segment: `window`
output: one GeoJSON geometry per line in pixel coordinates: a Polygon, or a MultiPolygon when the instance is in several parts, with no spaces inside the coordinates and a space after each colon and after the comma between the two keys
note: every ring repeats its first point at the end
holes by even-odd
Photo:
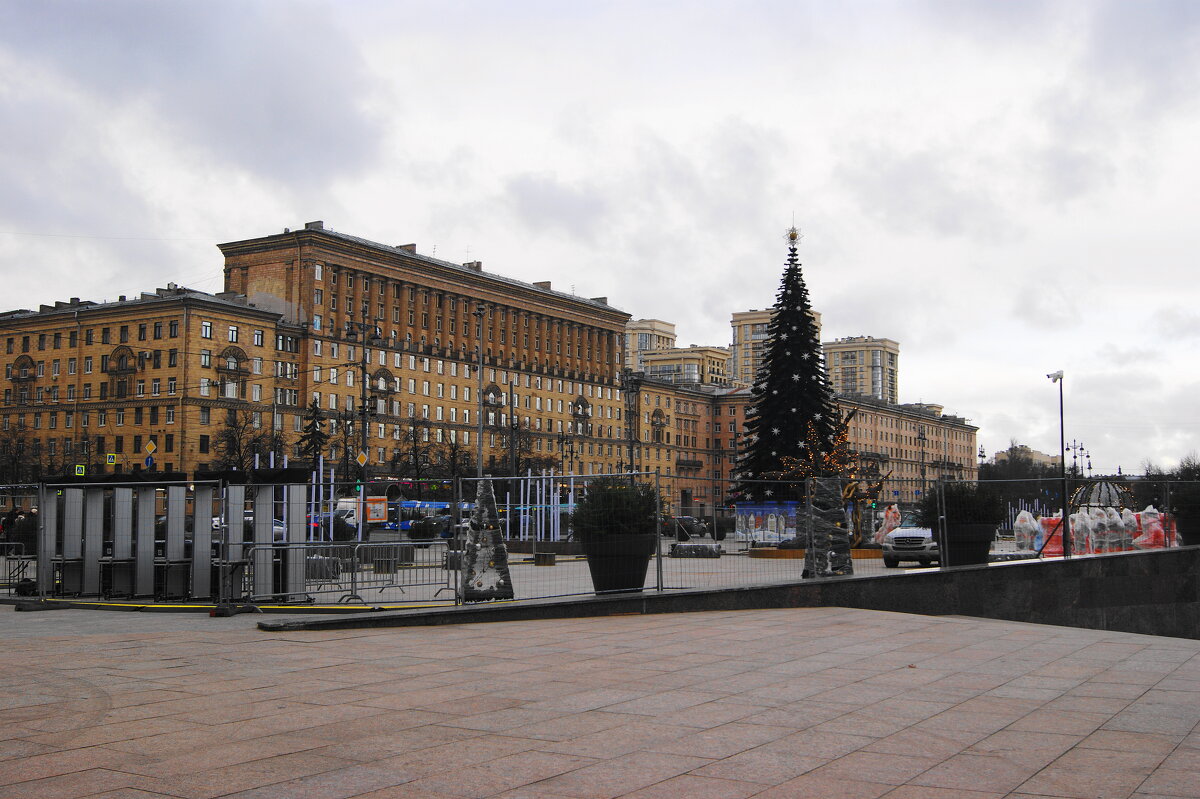
{"type": "Polygon", "coordinates": [[[158,340],[163,338],[163,326],[162,322],[155,322],[153,326],[153,335],[154,339],[158,340]]]}
{"type": "Polygon", "coordinates": [[[175,407],[167,407],[165,415],[165,420],[166,424],[175,424],[175,407]]]}
{"type": "Polygon", "coordinates": [[[176,393],[176,377],[169,377],[167,380],[167,393],[173,395],[176,393]]]}
{"type": "Polygon", "coordinates": [[[211,423],[211,409],[206,407],[202,407],[199,414],[200,424],[207,425],[211,423]]]}
{"type": "Polygon", "coordinates": [[[264,346],[264,331],[260,329],[255,329],[253,333],[253,342],[255,346],[264,346]]]}
{"type": "Polygon", "coordinates": [[[315,264],[313,268],[314,268],[314,280],[323,280],[323,264],[315,264]]]}
{"type": "Polygon", "coordinates": [[[119,339],[120,343],[128,343],[129,339],[129,325],[122,325],[119,329],[119,339]]]}
{"type": "Polygon", "coordinates": [[[208,377],[201,377],[199,384],[199,396],[210,396],[210,382],[208,377]]]}
{"type": "Polygon", "coordinates": [[[178,350],[173,348],[168,351],[168,367],[173,368],[178,366],[178,350]]]}
{"type": "Polygon", "coordinates": [[[146,341],[148,333],[148,326],[145,322],[138,325],[138,341],[146,341]]]}
{"type": "Polygon", "coordinates": [[[168,334],[170,338],[177,338],[179,334],[179,322],[176,320],[171,320],[168,324],[168,334]]]}
{"type": "Polygon", "coordinates": [[[76,374],[77,364],[77,358],[69,358],[67,364],[67,374],[72,375],[76,374]]]}
{"type": "Polygon", "coordinates": [[[200,356],[200,367],[211,367],[212,354],[210,349],[202,349],[200,356]]]}
{"type": "Polygon", "coordinates": [[[212,323],[209,321],[201,321],[201,337],[207,339],[212,339],[212,323]]]}
{"type": "Polygon", "coordinates": [[[139,379],[136,381],[136,385],[135,392],[137,397],[145,397],[145,379],[139,379]]]}
{"type": "Polygon", "coordinates": [[[239,335],[239,328],[234,325],[230,325],[228,329],[228,341],[232,343],[237,343],[239,335]]]}
{"type": "Polygon", "coordinates": [[[151,383],[151,396],[159,396],[161,392],[161,378],[154,378],[151,383]]]}
{"type": "Polygon", "coordinates": [[[210,439],[209,435],[203,434],[198,437],[198,451],[201,453],[208,453],[210,449],[210,439]]]}

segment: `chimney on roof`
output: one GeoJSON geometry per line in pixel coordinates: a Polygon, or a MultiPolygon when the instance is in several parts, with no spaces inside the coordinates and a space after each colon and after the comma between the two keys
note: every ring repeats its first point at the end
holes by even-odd
{"type": "Polygon", "coordinates": [[[118,302],[125,302],[126,300],[126,295],[119,295],[117,301],[118,302]]]}
{"type": "Polygon", "coordinates": [[[534,282],[533,285],[537,288],[549,291],[551,288],[551,281],[542,281],[540,282],[534,282]]]}
{"type": "Polygon", "coordinates": [[[407,243],[409,244],[398,245],[397,249],[409,252],[416,253],[416,243],[407,243]]]}
{"type": "Polygon", "coordinates": [[[474,271],[481,272],[483,271],[482,266],[482,261],[472,261],[463,263],[463,266],[474,271]]]}
{"type": "Polygon", "coordinates": [[[593,301],[602,304],[607,305],[608,301],[606,296],[602,297],[597,297],[589,298],[593,301]]]}
{"type": "Polygon", "coordinates": [[[305,222],[305,230],[324,230],[324,223],[320,220],[315,221],[305,222]]]}

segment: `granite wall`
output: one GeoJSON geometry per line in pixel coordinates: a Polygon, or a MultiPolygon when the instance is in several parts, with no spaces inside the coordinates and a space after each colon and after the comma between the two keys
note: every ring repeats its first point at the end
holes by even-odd
{"type": "Polygon", "coordinates": [[[290,622],[262,622],[259,627],[270,630],[390,626],[416,626],[527,619],[784,607],[838,606],[935,615],[960,615],[1187,638],[1200,638],[1200,547],[1183,548],[1051,561],[1016,561],[986,566],[895,573],[883,576],[820,580],[784,585],[548,600],[398,612],[384,612],[290,622]]]}

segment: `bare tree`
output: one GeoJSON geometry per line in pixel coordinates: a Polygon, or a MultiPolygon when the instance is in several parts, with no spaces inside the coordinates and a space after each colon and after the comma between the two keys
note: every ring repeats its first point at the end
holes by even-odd
{"type": "Polygon", "coordinates": [[[280,459],[287,449],[287,442],[282,434],[263,425],[261,413],[248,409],[229,409],[224,425],[216,434],[214,444],[218,468],[246,471],[255,467],[255,456],[258,456],[259,465],[265,465],[269,455],[273,453],[280,459]]]}
{"type": "Polygon", "coordinates": [[[11,484],[18,483],[31,479],[35,471],[35,464],[32,455],[32,446],[26,425],[21,422],[10,424],[0,432],[0,481],[11,484]]]}
{"type": "Polygon", "coordinates": [[[400,444],[393,455],[391,465],[395,476],[408,478],[420,485],[421,481],[431,478],[437,473],[439,463],[443,461],[442,445],[437,442],[430,421],[416,416],[410,416],[404,424],[400,444]]]}

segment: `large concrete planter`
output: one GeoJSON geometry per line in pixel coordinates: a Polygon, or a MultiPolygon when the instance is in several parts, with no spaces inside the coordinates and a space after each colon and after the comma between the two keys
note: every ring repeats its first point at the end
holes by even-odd
{"type": "Polygon", "coordinates": [[[941,556],[946,566],[980,565],[988,562],[991,545],[995,538],[997,525],[989,523],[947,523],[946,530],[945,552],[941,556]]]}
{"type": "Polygon", "coordinates": [[[586,556],[594,587],[595,593],[628,592],[642,592],[650,560],[656,549],[656,533],[629,536],[614,536],[584,541],[582,545],[586,556]]]}

